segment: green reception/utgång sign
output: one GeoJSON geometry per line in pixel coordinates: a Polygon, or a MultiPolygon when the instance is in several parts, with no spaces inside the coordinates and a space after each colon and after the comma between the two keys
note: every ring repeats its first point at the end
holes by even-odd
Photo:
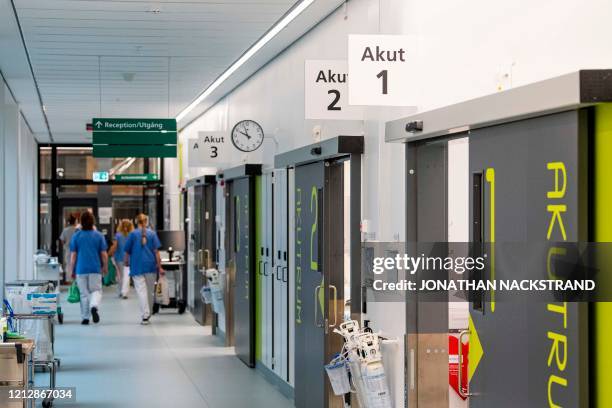
{"type": "Polygon", "coordinates": [[[93,118],[92,122],[93,128],[93,157],[176,157],[177,151],[177,125],[175,119],[145,119],[123,118],[93,118]]]}
{"type": "Polygon", "coordinates": [[[94,132],[99,131],[139,131],[162,132],[162,131],[173,132],[177,131],[176,119],[145,119],[123,118],[93,118],[92,124],[94,132]]]}

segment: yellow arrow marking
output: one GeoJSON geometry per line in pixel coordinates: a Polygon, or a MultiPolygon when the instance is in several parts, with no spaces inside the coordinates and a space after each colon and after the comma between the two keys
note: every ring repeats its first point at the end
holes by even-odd
{"type": "Polygon", "coordinates": [[[469,340],[468,363],[468,381],[471,380],[483,356],[484,352],[477,332],[473,321],[471,315],[469,317],[469,330],[470,336],[469,340]]]}

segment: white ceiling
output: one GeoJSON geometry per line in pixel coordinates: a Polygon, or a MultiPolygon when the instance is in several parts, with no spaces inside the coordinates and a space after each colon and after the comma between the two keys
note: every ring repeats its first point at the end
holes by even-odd
{"type": "MultiPolygon", "coordinates": [[[[295,0],[179,0],[153,2],[140,0],[13,0],[16,8],[55,142],[87,142],[89,136],[84,127],[94,116],[113,117],[174,117],[235,60],[285,13],[293,6],[295,0]]],[[[39,124],[32,125],[40,142],[49,140],[39,124]]],[[[7,1],[2,0],[2,14],[8,14],[7,1]]],[[[30,107],[31,115],[41,117],[40,111],[30,107]]]]}

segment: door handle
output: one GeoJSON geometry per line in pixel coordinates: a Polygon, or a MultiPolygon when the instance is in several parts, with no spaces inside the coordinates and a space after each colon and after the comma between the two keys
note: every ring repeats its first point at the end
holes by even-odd
{"type": "Polygon", "coordinates": [[[288,281],[288,267],[282,267],[283,273],[283,279],[282,277],[283,282],[287,283],[288,281]]]}
{"type": "Polygon", "coordinates": [[[323,324],[319,324],[318,319],[318,294],[321,288],[321,285],[319,285],[315,287],[314,294],[314,321],[315,327],[319,328],[323,328],[323,324]]]}
{"type": "Polygon", "coordinates": [[[263,261],[263,276],[268,276],[270,275],[266,273],[267,269],[268,262],[267,261],[263,261]]]}
{"type": "Polygon", "coordinates": [[[205,268],[208,269],[210,268],[210,251],[207,249],[204,250],[205,260],[205,268]]]}
{"type": "Polygon", "coordinates": [[[329,325],[329,327],[334,327],[337,325],[338,311],[338,298],[337,293],[338,295],[337,287],[334,285],[329,285],[330,289],[332,290],[334,294],[332,300],[333,298],[334,312],[334,323],[329,325]]]}
{"type": "Polygon", "coordinates": [[[463,342],[462,341],[463,337],[470,334],[469,330],[464,330],[460,332],[458,340],[458,358],[459,356],[458,365],[458,385],[457,390],[458,388],[459,393],[463,398],[467,398],[472,395],[469,391],[469,386],[466,382],[466,388],[468,392],[463,392],[462,379],[463,358],[462,347],[463,342]]]}
{"type": "Polygon", "coordinates": [[[279,279],[279,275],[278,271],[280,267],[280,265],[277,265],[275,268],[275,276],[276,274],[275,279],[278,281],[282,279],[279,279]]]}
{"type": "Polygon", "coordinates": [[[415,382],[416,384],[415,377],[416,373],[415,366],[415,351],[412,347],[410,350],[410,389],[413,390],[415,389],[415,382]]]}
{"type": "Polygon", "coordinates": [[[201,268],[202,262],[202,255],[203,253],[201,249],[200,248],[197,252],[197,257],[196,261],[197,265],[196,266],[198,269],[201,268]]]}
{"type": "Polygon", "coordinates": [[[261,266],[262,266],[263,262],[263,261],[260,260],[258,263],[258,273],[259,275],[263,275],[261,266]]]}

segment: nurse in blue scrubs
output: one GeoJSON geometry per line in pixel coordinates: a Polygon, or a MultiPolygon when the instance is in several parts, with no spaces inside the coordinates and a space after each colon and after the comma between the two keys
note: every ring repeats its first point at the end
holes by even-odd
{"type": "Polygon", "coordinates": [[[152,310],[154,296],[154,288],[158,271],[160,275],[164,274],[161,264],[161,260],[159,252],[161,244],[157,235],[152,229],[148,228],[148,216],[141,214],[136,219],[138,228],[131,232],[128,236],[125,246],[125,266],[130,267],[130,272],[139,301],[142,319],[141,324],[145,325],[149,324],[152,310]]]}
{"type": "Polygon", "coordinates": [[[94,215],[88,211],[82,213],[81,218],[81,228],[76,231],[72,237],[70,242],[71,260],[73,267],[73,272],[76,276],[77,283],[80,293],[80,301],[82,322],[83,326],[89,324],[90,315],[94,323],[100,322],[99,307],[102,296],[102,276],[107,274],[108,268],[108,264],[107,245],[104,236],[94,228],[95,220],[94,215]]]}
{"type": "Polygon", "coordinates": [[[133,223],[129,219],[124,219],[120,221],[110,249],[107,255],[111,256],[117,270],[118,290],[118,295],[120,298],[127,299],[128,297],[130,277],[129,274],[129,267],[124,266],[125,252],[125,244],[129,235],[134,229],[133,223]]]}

